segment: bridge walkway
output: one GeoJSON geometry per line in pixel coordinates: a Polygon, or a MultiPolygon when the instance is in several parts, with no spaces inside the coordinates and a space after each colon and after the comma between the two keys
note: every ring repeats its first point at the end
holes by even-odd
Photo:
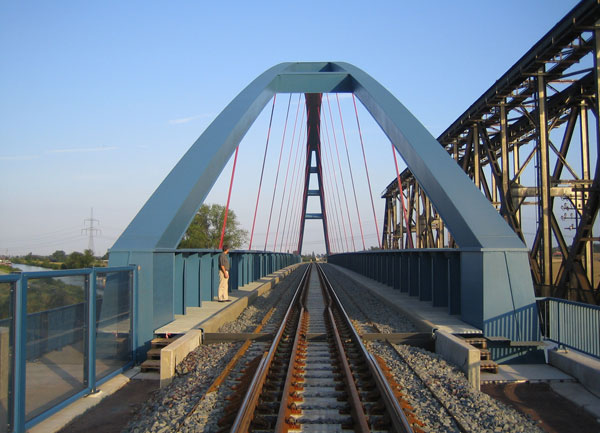
{"type": "Polygon", "coordinates": [[[203,301],[201,307],[186,307],[186,315],[176,315],[174,320],[155,330],[154,334],[158,336],[167,335],[177,335],[184,334],[192,329],[202,328],[207,332],[215,332],[225,321],[232,320],[248,305],[252,302],[254,298],[261,295],[269,290],[299,266],[299,264],[294,264],[265,276],[260,279],[242,286],[237,290],[233,290],[229,292],[229,298],[232,302],[203,301]]]}

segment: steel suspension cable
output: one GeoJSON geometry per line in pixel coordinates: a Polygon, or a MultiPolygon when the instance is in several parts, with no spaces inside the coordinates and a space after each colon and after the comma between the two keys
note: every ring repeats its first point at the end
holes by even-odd
{"type": "MultiPolygon", "coordinates": [[[[298,181],[298,195],[299,199],[295,202],[297,203],[293,221],[291,221],[292,225],[292,229],[290,241],[291,247],[295,248],[297,247],[300,233],[300,225],[302,216],[304,191],[304,185],[306,178],[306,170],[302,170],[311,162],[307,162],[309,157],[308,148],[304,147],[301,156],[301,165],[299,166],[298,181]],[[304,176],[300,176],[304,173],[304,176]]],[[[301,146],[303,146],[307,143],[308,137],[308,133],[307,128],[303,128],[303,132],[301,146]]],[[[298,251],[299,255],[300,251],[298,251]]]]}
{"type": "Polygon", "coordinates": [[[381,249],[381,241],[379,235],[379,231],[373,198],[372,191],[368,169],[365,150],[358,114],[354,93],[352,96],[358,129],[365,168],[368,186],[374,219],[375,224],[378,243],[379,248],[381,249]]]}
{"type": "Polygon", "coordinates": [[[401,204],[403,212],[405,224],[406,224],[407,236],[409,243],[411,248],[414,248],[411,231],[406,208],[405,205],[403,190],[399,172],[396,154],[396,150],[395,146],[391,143],[393,154],[399,192],[399,195],[401,199],[401,204]]]}
{"type": "Polygon", "coordinates": [[[276,98],[276,93],[273,98],[272,110],[271,111],[268,132],[267,136],[265,149],[260,178],[258,191],[254,214],[250,240],[249,245],[249,249],[251,251],[256,219],[259,201],[262,184],[267,153],[270,136],[272,124],[274,110],[276,98]]]}
{"type": "Polygon", "coordinates": [[[285,180],[284,181],[284,187],[282,195],[278,218],[276,233],[273,249],[273,251],[277,251],[277,244],[279,231],[284,200],[287,188],[287,183],[289,171],[290,164],[292,157],[296,129],[299,111],[301,106],[300,101],[302,94],[299,94],[298,99],[297,109],[291,141],[290,148],[290,152],[288,158],[285,180]]]}
{"type": "MultiPolygon", "coordinates": [[[[290,208],[290,204],[294,202],[291,200],[295,197],[296,193],[297,185],[298,181],[297,176],[297,162],[299,151],[301,144],[302,130],[299,130],[298,136],[298,140],[295,153],[293,167],[292,178],[290,184],[290,193],[286,207],[286,214],[284,220],[284,230],[282,236],[282,248],[285,248],[286,251],[289,251],[289,243],[288,243],[291,221],[288,225],[288,217],[290,208]]],[[[304,101],[302,101],[301,106],[302,115],[301,118],[300,125],[302,125],[304,120],[304,101]]]]}
{"type": "Polygon", "coordinates": [[[349,209],[347,196],[344,179],[339,152],[335,131],[334,126],[333,118],[329,99],[328,94],[326,94],[327,98],[328,107],[331,123],[332,132],[334,139],[339,170],[343,190],[348,221],[351,239],[353,247],[353,251],[357,251],[356,250],[353,231],[351,219],[349,209]]]}
{"type": "MultiPolygon", "coordinates": [[[[331,251],[330,223],[330,219],[327,218],[328,213],[327,209],[327,205],[328,201],[324,200],[327,193],[325,185],[325,180],[323,172],[323,156],[321,140],[322,132],[319,121],[317,125],[317,134],[319,138],[317,142],[317,151],[319,156],[318,158],[320,163],[318,167],[321,181],[321,193],[322,207],[324,215],[322,215],[323,221],[325,228],[325,233],[328,235],[325,241],[329,243],[329,248],[331,251]]],[[[319,106],[318,111],[318,116],[321,120],[322,113],[321,106],[319,106]]],[[[333,213],[328,214],[333,218],[333,213]]]]}
{"type": "Polygon", "coordinates": [[[267,230],[265,238],[265,244],[264,251],[266,251],[267,247],[268,240],[273,209],[277,187],[280,168],[281,160],[283,153],[284,146],[288,120],[292,94],[290,92],[288,103],[285,122],[284,127],[278,162],[277,170],[274,185],[272,198],[268,221],[267,230]]]}
{"type": "MultiPolygon", "coordinates": [[[[302,201],[300,205],[300,213],[298,223],[298,228],[297,235],[293,239],[298,246],[298,249],[301,250],[300,239],[300,235],[304,236],[305,222],[305,217],[306,209],[308,205],[307,201],[308,193],[308,189],[310,181],[310,168],[312,160],[312,156],[311,152],[308,147],[308,140],[310,136],[310,124],[307,129],[306,136],[307,147],[306,148],[306,157],[304,179],[304,185],[302,189],[302,201]],[[304,205],[306,202],[306,208],[304,205]]],[[[307,114],[307,120],[310,119],[310,106],[308,105],[307,114]]]]}
{"type": "MultiPolygon", "coordinates": [[[[286,216],[285,230],[287,231],[285,239],[286,250],[289,251],[291,244],[291,237],[296,228],[295,219],[296,208],[298,205],[299,199],[297,199],[298,193],[298,184],[300,183],[299,176],[301,172],[303,156],[302,150],[302,128],[300,128],[296,153],[299,157],[295,165],[293,175],[293,189],[289,197],[288,204],[290,210],[289,217],[289,223],[286,216]]],[[[304,121],[304,103],[301,111],[303,111],[303,115],[301,119],[300,125],[302,125],[304,121]]]]}
{"type": "MultiPolygon", "coordinates": [[[[333,177],[335,185],[334,189],[338,203],[337,209],[339,209],[338,226],[339,228],[339,220],[341,220],[341,224],[343,228],[344,237],[342,238],[340,233],[340,239],[344,240],[346,245],[346,251],[350,251],[349,250],[347,235],[343,213],[343,209],[341,203],[339,188],[337,180],[337,174],[335,168],[334,158],[332,150],[328,127],[327,122],[327,116],[324,116],[324,121],[326,133],[327,141],[327,149],[330,159],[332,170],[333,177]]],[[[341,242],[342,246],[343,248],[343,242],[341,242]]],[[[333,130],[333,124],[332,127],[333,130]]]]}
{"type": "MultiPolygon", "coordinates": [[[[327,156],[330,152],[330,145],[328,149],[325,139],[324,138],[327,137],[327,144],[329,141],[328,127],[326,121],[326,115],[323,115],[324,133],[321,134],[323,139],[321,140],[322,144],[323,156],[327,165],[329,176],[326,177],[329,182],[330,200],[329,202],[334,211],[334,215],[336,223],[337,233],[337,247],[339,252],[343,251],[343,242],[344,238],[342,236],[340,220],[335,198],[335,189],[333,185],[333,179],[335,176],[335,172],[333,164],[331,161],[331,155],[327,156]]],[[[338,196],[338,204],[339,202],[339,194],[338,196]]]]}
{"type": "Polygon", "coordinates": [[[336,92],[336,97],[340,119],[344,141],[348,163],[351,180],[355,202],[358,218],[359,225],[363,247],[364,251],[366,248],[364,239],[364,235],[362,225],[358,203],[353,176],[349,154],[348,146],[343,121],[340,103],[339,102],[339,97],[336,92]]]}
{"type": "MultiPolygon", "coordinates": [[[[335,212],[332,207],[332,196],[333,198],[331,187],[329,167],[327,165],[327,160],[322,140],[321,139],[320,150],[322,167],[321,171],[322,183],[322,187],[324,192],[324,196],[328,197],[328,200],[323,204],[326,210],[328,235],[330,244],[330,252],[339,252],[337,232],[337,222],[335,218],[335,212]]],[[[321,129],[321,137],[323,136],[322,127],[321,129]]],[[[335,204],[334,200],[333,204],[335,204]]]]}
{"type": "Polygon", "coordinates": [[[232,190],[237,160],[238,157],[239,145],[236,148],[231,177],[227,201],[226,205],[220,240],[219,249],[223,248],[225,234],[229,207],[232,190]]]}

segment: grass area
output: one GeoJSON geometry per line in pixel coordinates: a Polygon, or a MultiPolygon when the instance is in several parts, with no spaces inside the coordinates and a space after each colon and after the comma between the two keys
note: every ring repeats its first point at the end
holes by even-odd
{"type": "Polygon", "coordinates": [[[9,274],[15,271],[17,271],[17,269],[15,269],[8,265],[0,264],[0,274],[9,274]]]}

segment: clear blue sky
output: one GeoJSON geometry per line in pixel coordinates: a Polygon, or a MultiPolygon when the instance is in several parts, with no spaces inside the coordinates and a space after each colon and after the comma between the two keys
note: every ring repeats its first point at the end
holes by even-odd
{"type": "MultiPolygon", "coordinates": [[[[164,1],[92,2],[71,1],[4,2],[0,3],[0,49],[2,53],[0,120],[0,254],[50,253],[60,248],[68,252],[87,248],[87,239],[81,231],[92,206],[102,232],[95,240],[96,254],[104,254],[167,174],[216,115],[255,77],[272,65],[285,61],[344,60],[360,67],[389,89],[436,137],[578,2],[570,0],[495,1],[370,2],[346,1],[318,2],[230,2],[164,1]]],[[[231,205],[240,215],[244,227],[250,229],[260,165],[268,118],[260,117],[246,137],[240,151],[240,166],[231,205]]],[[[383,202],[378,195],[394,176],[388,143],[361,112],[378,218],[382,218],[383,202]]],[[[207,202],[223,202],[230,171],[227,167],[207,202]]],[[[319,226],[310,226],[305,251],[323,251],[319,226]]],[[[273,130],[272,155],[276,163],[282,125],[273,130]]],[[[275,110],[283,116],[288,96],[281,95],[275,110]]],[[[366,219],[371,212],[367,194],[360,197],[366,219]]],[[[346,122],[352,123],[351,99],[345,99],[346,122]]],[[[375,228],[368,229],[371,245],[376,243],[375,228]]],[[[261,199],[272,196],[273,179],[261,199]]]]}

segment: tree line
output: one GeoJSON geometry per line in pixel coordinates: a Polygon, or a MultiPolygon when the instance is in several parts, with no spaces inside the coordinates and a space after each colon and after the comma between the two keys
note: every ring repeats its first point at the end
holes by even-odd
{"type": "Polygon", "coordinates": [[[103,267],[107,265],[105,261],[108,257],[108,252],[104,257],[100,258],[94,256],[92,250],[86,249],[83,253],[76,251],[69,254],[62,250],[58,250],[48,256],[36,255],[30,253],[24,256],[11,258],[13,263],[30,265],[59,270],[62,269],[76,269],[94,267],[103,267]]]}

